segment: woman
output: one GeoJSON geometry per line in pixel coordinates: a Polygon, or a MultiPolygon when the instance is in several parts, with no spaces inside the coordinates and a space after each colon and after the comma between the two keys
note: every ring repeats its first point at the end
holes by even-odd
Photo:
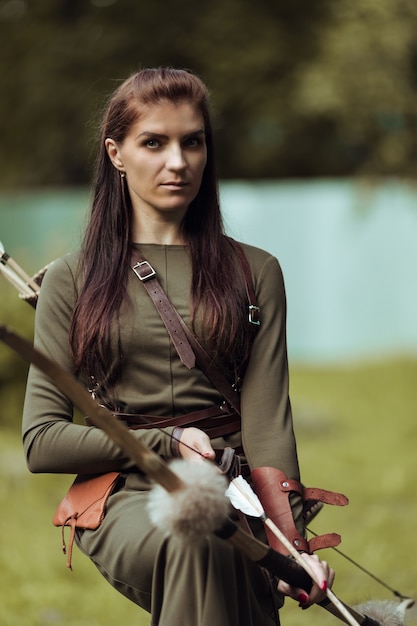
{"type": "MultiPolygon", "coordinates": [[[[168,419],[162,428],[134,429],[133,434],[167,460],[178,455],[187,460],[215,459],[215,451],[230,447],[240,451],[250,469],[276,468],[297,481],[299,477],[289,398],[285,329],[285,292],[278,260],[261,250],[243,244],[244,259],[238,249],[224,234],[217,196],[212,137],[206,86],[194,75],[184,70],[161,68],[140,71],[121,84],[110,100],[102,125],[91,212],[81,251],[54,262],[44,279],[36,313],[35,345],[56,361],[75,373],[96,397],[115,412],[139,414],[168,419]],[[194,418],[176,426],[175,418],[225,405],[223,397],[198,367],[184,366],[152,301],[130,266],[139,254],[153,267],[162,287],[188,327],[192,329],[230,384],[241,387],[241,427],[232,410],[227,410],[229,428],[201,428],[194,418]],[[260,327],[256,316],[248,323],[248,283],[243,269],[247,260],[261,316],[260,327]]],[[[31,367],[24,410],[24,443],[30,471],[90,474],[120,471],[122,479],[109,499],[105,518],[98,530],[77,530],[76,542],[114,587],[152,614],[152,626],[207,626],[214,623],[224,626],[271,626],[276,623],[277,594],[264,572],[217,537],[205,537],[193,546],[178,537],[167,539],[151,524],[145,507],[150,483],[100,430],[73,422],[72,404],[42,373],[31,367]]],[[[279,592],[296,597],[305,608],[322,598],[323,593],[316,584],[309,593],[278,582],[279,592]]],[[[306,555],[323,586],[332,584],[334,572],[315,557],[306,555]]],[[[295,523],[302,532],[301,504],[293,497],[295,523]]]]}

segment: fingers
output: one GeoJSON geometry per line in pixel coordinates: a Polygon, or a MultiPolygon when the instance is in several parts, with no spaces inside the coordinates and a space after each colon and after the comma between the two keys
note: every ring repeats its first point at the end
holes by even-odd
{"type": "Polygon", "coordinates": [[[314,574],[315,581],[310,591],[305,590],[300,588],[292,587],[282,581],[278,583],[278,590],[282,593],[291,597],[299,602],[299,606],[304,609],[308,608],[313,604],[320,602],[326,597],[326,590],[332,587],[335,576],[334,570],[330,567],[326,561],[322,561],[315,555],[301,554],[302,559],[304,559],[314,574]]]}
{"type": "Polygon", "coordinates": [[[214,460],[215,456],[215,453],[211,445],[209,436],[198,428],[190,427],[184,429],[181,435],[179,446],[179,451],[182,458],[186,460],[200,461],[204,459],[214,460]]]}

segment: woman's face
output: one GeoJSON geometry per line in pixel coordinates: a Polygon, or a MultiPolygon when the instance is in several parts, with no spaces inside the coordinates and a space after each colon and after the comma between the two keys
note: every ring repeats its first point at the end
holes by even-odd
{"type": "Polygon", "coordinates": [[[133,125],[122,143],[117,143],[111,139],[106,139],[107,152],[115,167],[125,173],[134,213],[143,217],[168,217],[180,223],[188,207],[199,191],[207,158],[204,120],[199,110],[188,102],[174,103],[168,101],[144,107],[137,122],[133,125]]]}

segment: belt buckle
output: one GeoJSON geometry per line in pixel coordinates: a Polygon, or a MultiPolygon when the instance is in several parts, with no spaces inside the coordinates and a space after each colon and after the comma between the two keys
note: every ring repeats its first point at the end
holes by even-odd
{"type": "Polygon", "coordinates": [[[146,261],[139,262],[132,267],[133,270],[139,279],[143,282],[152,278],[156,275],[156,271],[153,268],[148,261],[144,260],[146,261]]]}

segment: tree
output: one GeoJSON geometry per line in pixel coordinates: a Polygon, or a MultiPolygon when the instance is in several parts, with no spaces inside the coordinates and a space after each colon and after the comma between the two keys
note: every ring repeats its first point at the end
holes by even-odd
{"type": "Polygon", "coordinates": [[[278,2],[264,0],[199,0],[172,0],[164,5],[136,0],[25,0],[4,0],[0,7],[0,37],[6,53],[0,56],[0,72],[2,88],[0,127],[3,148],[0,154],[0,183],[3,187],[84,184],[89,178],[96,126],[103,101],[119,81],[141,66],[171,65],[190,68],[200,74],[211,88],[216,114],[216,138],[220,175],[225,178],[263,178],[341,176],[358,174],[414,176],[417,147],[416,120],[417,90],[417,6],[413,0],[289,0],[278,2]]]}

